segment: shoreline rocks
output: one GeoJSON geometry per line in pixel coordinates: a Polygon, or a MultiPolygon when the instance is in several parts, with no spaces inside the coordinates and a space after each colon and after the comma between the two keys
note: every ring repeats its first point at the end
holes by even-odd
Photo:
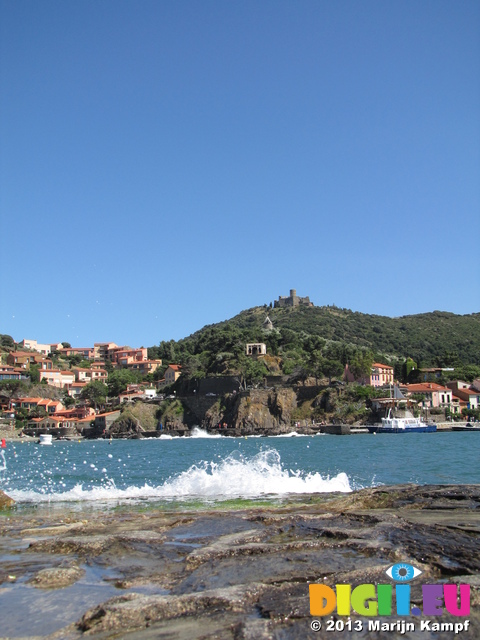
{"type": "MultiPolygon", "coordinates": [[[[29,621],[15,612],[14,597],[20,597],[24,583],[36,584],[39,598],[46,587],[54,593],[68,593],[68,601],[75,604],[82,589],[83,570],[89,570],[89,590],[108,584],[114,597],[101,598],[82,610],[64,612],[63,623],[44,621],[42,637],[54,639],[135,637],[140,640],[167,637],[189,640],[211,637],[231,639],[277,638],[288,639],[325,637],[310,630],[309,584],[373,584],[390,582],[384,571],[395,562],[407,562],[422,570],[422,576],[412,582],[412,603],[422,602],[421,583],[467,583],[471,585],[470,637],[480,637],[480,487],[476,485],[421,486],[403,485],[360,490],[350,494],[318,494],[288,497],[275,504],[237,508],[216,507],[165,511],[152,505],[122,506],[103,512],[67,507],[63,510],[21,509],[0,523],[0,585],[3,602],[11,609],[18,636],[40,635],[29,626],[41,622],[29,621]],[[18,581],[10,600],[5,587],[11,577],[18,581]]],[[[392,632],[388,638],[415,638],[419,635],[392,632]]],[[[435,633],[426,631],[421,633],[422,640],[433,640],[435,633]]],[[[376,638],[378,634],[365,631],[357,637],[376,638]]],[[[453,631],[442,634],[442,640],[454,639],[453,631]]],[[[441,622],[456,620],[445,612],[441,622]]],[[[352,619],[368,620],[354,614],[352,619]]]]}
{"type": "Polygon", "coordinates": [[[0,510],[3,509],[11,507],[15,504],[15,501],[6,494],[1,490],[0,491],[0,510]]]}

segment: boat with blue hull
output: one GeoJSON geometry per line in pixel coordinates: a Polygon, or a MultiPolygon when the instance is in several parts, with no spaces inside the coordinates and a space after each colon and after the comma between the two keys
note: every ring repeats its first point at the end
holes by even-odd
{"type": "Polygon", "coordinates": [[[436,432],[437,428],[436,424],[428,424],[424,422],[419,418],[411,417],[398,418],[393,416],[390,409],[388,416],[382,419],[382,421],[380,425],[367,426],[369,433],[427,433],[436,432]]]}

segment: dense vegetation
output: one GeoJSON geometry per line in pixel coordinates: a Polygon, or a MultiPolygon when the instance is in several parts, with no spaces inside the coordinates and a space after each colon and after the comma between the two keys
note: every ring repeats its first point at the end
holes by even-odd
{"type": "Polygon", "coordinates": [[[470,379],[480,376],[480,314],[460,315],[436,311],[431,313],[393,318],[365,314],[335,307],[321,307],[273,308],[265,306],[245,310],[230,320],[207,326],[188,337],[178,341],[167,341],[149,349],[149,357],[161,358],[167,363],[177,362],[183,365],[183,372],[189,377],[238,373],[249,381],[267,374],[295,374],[300,377],[313,376],[338,377],[347,361],[357,372],[366,371],[375,359],[395,366],[395,375],[401,379],[413,379],[419,367],[455,367],[455,376],[470,379]],[[254,361],[244,355],[246,342],[263,342],[267,344],[268,358],[254,361]],[[266,333],[262,326],[267,314],[273,322],[274,330],[266,333]]]}

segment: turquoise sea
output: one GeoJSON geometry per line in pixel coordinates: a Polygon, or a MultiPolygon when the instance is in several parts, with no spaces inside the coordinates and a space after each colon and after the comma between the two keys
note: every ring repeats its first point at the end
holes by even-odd
{"type": "Polygon", "coordinates": [[[165,506],[180,502],[185,506],[223,502],[227,500],[278,500],[292,495],[338,491],[347,492],[367,487],[405,483],[427,484],[480,483],[480,433],[440,432],[432,434],[398,434],[332,436],[328,435],[308,436],[231,438],[210,436],[197,429],[193,437],[134,440],[56,441],[50,447],[34,443],[10,442],[0,452],[0,488],[16,500],[18,507],[42,504],[99,507],[144,501],[165,506]]]}

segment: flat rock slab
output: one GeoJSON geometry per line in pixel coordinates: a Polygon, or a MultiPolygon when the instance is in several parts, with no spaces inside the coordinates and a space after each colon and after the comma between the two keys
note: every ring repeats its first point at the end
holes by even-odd
{"type": "MultiPolygon", "coordinates": [[[[82,637],[193,640],[203,638],[252,639],[341,638],[352,637],[349,631],[328,631],[313,632],[310,625],[309,583],[337,584],[390,583],[385,569],[399,561],[414,565],[424,573],[411,583],[413,604],[422,603],[422,584],[448,582],[471,584],[470,638],[480,638],[480,486],[423,486],[406,485],[362,490],[354,493],[291,497],[280,506],[255,507],[238,510],[217,509],[171,513],[143,507],[124,507],[87,517],[85,513],[65,512],[59,523],[59,513],[14,511],[0,521],[0,618],[3,607],[8,609],[11,630],[5,637],[35,637],[68,640],[82,637]],[[86,587],[90,595],[90,605],[41,620],[42,633],[38,634],[38,622],[19,612],[19,603],[28,596],[31,607],[46,591],[52,594],[48,612],[54,611],[56,597],[79,603],[86,587]]],[[[363,622],[363,630],[355,632],[354,638],[455,638],[455,631],[420,631],[420,619],[412,616],[405,620],[417,623],[414,631],[391,630],[385,635],[368,629],[368,618],[352,617],[363,622]]],[[[445,612],[436,622],[460,621],[445,612]]],[[[50,614],[42,612],[43,600],[38,601],[38,619],[50,614]]],[[[396,616],[380,620],[396,621],[396,616]]]]}

